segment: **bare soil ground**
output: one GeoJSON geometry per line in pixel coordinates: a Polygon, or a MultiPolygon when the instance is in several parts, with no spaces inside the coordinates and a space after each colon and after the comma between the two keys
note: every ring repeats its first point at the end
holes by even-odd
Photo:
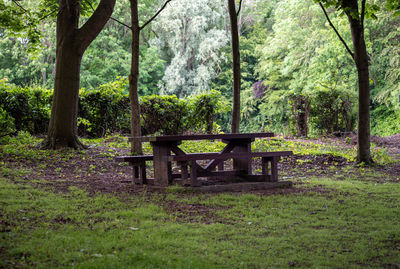
{"type": "MultiPolygon", "coordinates": [[[[111,155],[109,147],[95,147],[87,150],[82,154],[74,154],[67,160],[60,158],[47,158],[40,160],[26,160],[10,156],[1,155],[0,159],[10,168],[18,168],[27,171],[22,177],[26,182],[34,185],[51,187],[58,192],[65,192],[71,186],[87,189],[90,194],[99,193],[133,194],[150,189],[136,187],[132,182],[132,168],[126,164],[116,163],[113,158],[114,155],[128,155],[128,149],[114,149],[111,155]]],[[[294,188],[259,191],[255,193],[270,194],[304,192],[301,186],[303,180],[318,176],[330,177],[339,180],[343,180],[347,177],[358,177],[362,179],[366,174],[365,169],[359,169],[356,165],[343,158],[326,155],[321,156],[307,155],[303,156],[295,155],[288,158],[284,158],[279,164],[280,179],[296,181],[294,188]]],[[[400,161],[392,165],[383,167],[377,165],[367,169],[369,178],[379,183],[388,182],[400,182],[400,161]]],[[[373,137],[372,141],[381,147],[386,147],[390,153],[395,159],[400,160],[400,134],[382,138],[373,137]]],[[[352,147],[344,138],[325,138],[312,142],[335,144],[341,147],[352,147]]],[[[253,167],[254,171],[261,170],[260,160],[255,159],[253,167]]],[[[148,173],[153,174],[150,167],[148,173]]]]}

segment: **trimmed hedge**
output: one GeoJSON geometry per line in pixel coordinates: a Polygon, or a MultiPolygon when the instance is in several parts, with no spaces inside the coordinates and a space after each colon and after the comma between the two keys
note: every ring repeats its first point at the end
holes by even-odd
{"type": "MultiPolygon", "coordinates": [[[[179,99],[175,96],[144,96],[140,98],[142,135],[161,134],[180,134],[186,132],[203,132],[218,129],[217,118],[220,114],[227,113],[228,109],[219,92],[210,91],[185,99],[179,99]]],[[[79,97],[78,127],[79,135],[83,136],[98,137],[114,132],[129,133],[130,125],[130,111],[129,96],[126,89],[126,80],[120,79],[114,82],[103,85],[94,90],[81,89],[79,97]]],[[[26,131],[32,134],[41,134],[46,133],[49,121],[53,91],[39,87],[22,88],[7,84],[6,80],[0,80],[0,136],[9,133],[20,131],[26,131]]]]}
{"type": "Polygon", "coordinates": [[[0,81],[0,125],[2,128],[0,133],[3,134],[22,130],[37,134],[45,132],[50,118],[50,106],[52,98],[52,91],[39,87],[23,88],[10,86],[4,79],[0,81]]]}

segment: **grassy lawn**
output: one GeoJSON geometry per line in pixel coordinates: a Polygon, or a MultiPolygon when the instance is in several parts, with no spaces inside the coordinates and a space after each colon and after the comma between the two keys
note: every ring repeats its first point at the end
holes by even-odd
{"type": "MultiPolygon", "coordinates": [[[[85,177],[62,178],[52,181],[57,174],[46,175],[46,167],[40,167],[47,161],[58,160],[60,166],[77,158],[88,160],[86,153],[58,151],[40,151],[29,147],[27,141],[11,141],[14,146],[12,150],[3,145],[0,175],[0,268],[213,268],[285,268],[289,267],[314,268],[400,268],[400,185],[396,178],[391,181],[385,173],[349,165],[344,169],[336,169],[329,175],[313,175],[306,178],[290,178],[296,185],[290,190],[278,190],[270,192],[204,194],[188,192],[178,187],[171,187],[163,191],[144,190],[132,193],[126,192],[93,191],[78,184],[63,185],[65,189],[59,187],[60,181],[84,181],[85,177]]],[[[105,153],[116,146],[108,143],[105,153]]],[[[83,169],[76,172],[88,175],[89,170],[83,169]]]]}

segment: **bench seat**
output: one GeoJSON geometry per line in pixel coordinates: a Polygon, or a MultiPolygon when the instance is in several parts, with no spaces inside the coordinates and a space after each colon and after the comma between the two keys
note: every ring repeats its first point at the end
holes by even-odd
{"type": "Polygon", "coordinates": [[[278,173],[277,164],[280,158],[280,157],[293,155],[293,151],[277,151],[275,152],[249,152],[245,153],[243,152],[237,153],[233,152],[229,153],[197,153],[182,155],[174,155],[168,156],[168,161],[177,161],[181,167],[181,179],[186,181],[190,175],[190,182],[191,186],[200,186],[197,178],[199,176],[227,175],[226,176],[236,175],[240,176],[241,174],[245,175],[252,171],[223,171],[223,161],[230,159],[248,159],[260,157],[262,160],[262,178],[268,178],[269,181],[276,182],[278,181],[278,173]],[[200,167],[197,163],[196,160],[213,160],[204,168],[200,167]],[[187,165],[190,164],[190,173],[189,175],[187,165]],[[212,171],[218,166],[219,172],[212,171]]]}

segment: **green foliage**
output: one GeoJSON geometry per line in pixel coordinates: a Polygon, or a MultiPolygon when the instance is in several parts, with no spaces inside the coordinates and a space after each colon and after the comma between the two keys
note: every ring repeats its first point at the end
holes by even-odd
{"type": "Polygon", "coordinates": [[[162,78],[164,74],[165,68],[165,61],[161,58],[159,50],[156,47],[152,46],[147,48],[141,48],[140,53],[140,61],[138,91],[140,96],[146,95],[150,95],[159,94],[159,90],[158,85],[159,82],[162,78]]]}
{"type": "Polygon", "coordinates": [[[143,131],[143,135],[158,133],[165,134],[180,134],[185,130],[184,121],[187,116],[188,111],[185,102],[174,95],[170,96],[161,96],[154,95],[150,96],[145,96],[140,99],[141,119],[141,124],[143,131]]]}
{"type": "Polygon", "coordinates": [[[328,89],[320,88],[312,93],[311,101],[310,120],[310,131],[314,134],[332,134],[336,132],[348,132],[353,130],[356,120],[356,116],[354,106],[356,102],[356,96],[351,92],[345,92],[334,89],[328,89]]]}
{"type": "Polygon", "coordinates": [[[229,108],[219,92],[214,90],[208,92],[204,92],[197,95],[193,95],[186,99],[178,99],[175,95],[169,96],[160,96],[154,95],[141,97],[140,101],[141,111],[141,120],[142,132],[144,135],[151,134],[180,134],[184,132],[219,132],[219,124],[223,120],[223,116],[227,113],[229,108]]]}
{"type": "Polygon", "coordinates": [[[400,133],[400,110],[395,111],[387,109],[385,106],[381,106],[371,111],[371,133],[375,135],[382,136],[387,136],[400,133]]]}
{"type": "Polygon", "coordinates": [[[6,111],[1,107],[0,108],[0,144],[7,142],[7,137],[15,132],[15,128],[14,119],[8,115],[6,111]]]}
{"type": "MultiPolygon", "coordinates": [[[[309,131],[311,135],[330,133],[336,124],[334,118],[339,118],[338,130],[351,129],[350,125],[345,127],[346,118],[353,118],[357,110],[355,100],[357,85],[357,77],[353,62],[328,24],[319,6],[311,1],[289,0],[243,2],[239,20],[242,83],[241,88],[241,131],[272,131],[287,134],[294,131],[295,122],[288,97],[295,93],[309,96],[311,103],[309,122],[309,131]],[[260,82],[267,88],[263,97],[255,97],[252,84],[260,82]],[[350,109],[335,116],[341,105],[351,99],[350,109]]],[[[157,94],[163,91],[185,98],[193,93],[216,89],[229,101],[232,95],[231,49],[229,43],[229,21],[225,14],[226,3],[218,1],[178,2],[169,4],[167,9],[153,23],[141,31],[139,83],[139,96],[157,94]]],[[[50,88],[54,85],[55,51],[55,19],[58,3],[50,0],[21,2],[28,13],[24,14],[15,2],[0,0],[0,79],[7,78],[9,82],[23,88],[34,85],[50,88]],[[41,31],[41,37],[38,43],[42,48],[34,54],[27,53],[36,37],[26,38],[27,31],[41,31]],[[39,15],[51,15],[40,22],[34,22],[39,15]]],[[[398,131],[396,125],[400,108],[398,97],[400,93],[400,17],[392,16],[399,13],[398,0],[386,0],[379,2],[366,1],[366,18],[376,18],[365,20],[365,36],[370,60],[371,96],[373,103],[371,110],[371,134],[391,135],[398,131]]],[[[115,80],[119,76],[126,76],[130,73],[131,33],[129,29],[111,19],[100,34],[88,48],[82,60],[81,73],[81,87],[87,92],[115,80]]],[[[78,119],[82,135],[97,136],[109,131],[97,126],[101,119],[92,116],[101,110],[95,103],[93,109],[86,107],[86,114],[78,119]]],[[[327,8],[330,18],[346,42],[351,45],[351,36],[347,19],[337,14],[333,8],[327,8]]],[[[141,26],[160,6],[160,2],[153,0],[139,1],[139,18],[141,26]]],[[[123,0],[116,3],[113,16],[125,24],[130,25],[129,1],[123,0]]],[[[214,131],[229,131],[230,112],[219,114],[217,120],[219,127],[214,125],[214,131]]],[[[114,131],[127,130],[128,119],[119,118],[114,131]]],[[[83,4],[83,24],[92,11],[88,1],[83,4]]],[[[321,0],[326,5],[340,8],[340,0],[321,0]]],[[[204,119],[201,128],[192,122],[190,128],[203,132],[207,129],[204,119]]],[[[14,130],[15,122],[8,112],[10,130],[14,130]]],[[[120,97],[110,97],[109,105],[120,97]]],[[[99,93],[90,100],[105,97],[99,93]]],[[[107,128],[115,124],[107,121],[107,128]]],[[[2,115],[1,122],[8,121],[2,115]]],[[[189,116],[184,124],[188,126],[189,116]]]]}
{"type": "MultiPolygon", "coordinates": [[[[37,50],[40,44],[40,40],[41,34],[38,27],[42,13],[34,11],[34,7],[22,7],[22,5],[14,1],[0,0],[0,28],[8,30],[4,33],[13,37],[17,37],[23,39],[27,46],[28,52],[33,52],[37,50]]],[[[3,32],[1,36],[5,35],[3,32]]]]}
{"type": "Polygon", "coordinates": [[[197,0],[181,0],[169,5],[165,9],[152,24],[152,30],[158,34],[151,42],[163,52],[163,57],[166,61],[166,68],[162,80],[159,84],[162,93],[167,94],[175,94],[180,97],[183,97],[209,89],[209,85],[211,81],[216,75],[217,66],[221,61],[224,56],[221,50],[228,42],[228,32],[223,29],[227,21],[224,12],[225,1],[197,0]]]}
{"type": "MultiPolygon", "coordinates": [[[[50,116],[50,104],[52,96],[52,91],[37,87],[23,88],[10,85],[4,79],[0,81],[0,101],[1,99],[0,108],[1,110],[7,112],[6,116],[1,118],[6,122],[13,123],[15,130],[22,130],[33,133],[41,133],[45,132],[47,127],[50,116]]],[[[3,120],[1,124],[5,124],[3,120]]]]}
{"type": "Polygon", "coordinates": [[[230,108],[227,103],[228,103],[221,94],[221,93],[215,90],[210,91],[206,92],[195,95],[190,96],[187,100],[190,113],[187,124],[187,129],[193,132],[204,132],[211,133],[218,130],[219,126],[216,124],[217,116],[221,117],[222,116],[228,113],[230,108]]]}
{"type": "Polygon", "coordinates": [[[94,90],[80,89],[79,109],[79,113],[78,115],[80,123],[78,126],[81,134],[85,134],[96,137],[104,136],[108,132],[113,132],[117,131],[128,132],[130,119],[129,99],[126,93],[127,80],[123,78],[118,78],[117,81],[102,85],[98,88],[94,90]]]}
{"type": "MultiPolygon", "coordinates": [[[[355,162],[356,160],[357,150],[356,146],[348,147],[342,148],[344,147],[333,144],[328,141],[325,143],[317,143],[312,140],[308,141],[300,141],[286,140],[282,138],[274,138],[272,139],[264,139],[256,140],[252,146],[254,151],[277,151],[288,150],[293,151],[294,154],[299,155],[324,155],[328,156],[341,157],[346,159],[350,162],[355,162]]],[[[372,145],[371,150],[371,154],[375,162],[380,165],[386,165],[391,164],[396,162],[388,153],[385,149],[378,148],[372,145]]]]}
{"type": "MultiPolygon", "coordinates": [[[[185,132],[198,132],[211,131],[218,132],[221,120],[226,115],[229,108],[219,92],[211,91],[195,95],[187,99],[179,99],[175,96],[141,96],[140,101],[142,130],[144,135],[153,134],[179,134],[185,132]]],[[[130,104],[127,89],[127,79],[118,77],[116,81],[102,85],[93,90],[81,89],[79,98],[78,129],[80,135],[94,137],[100,137],[115,132],[128,133],[130,128],[130,104]]],[[[4,79],[0,81],[0,98],[4,101],[0,102],[0,125],[8,127],[2,129],[1,134],[23,130],[35,134],[45,133],[48,125],[53,91],[37,87],[22,88],[10,85],[4,79]]]]}

